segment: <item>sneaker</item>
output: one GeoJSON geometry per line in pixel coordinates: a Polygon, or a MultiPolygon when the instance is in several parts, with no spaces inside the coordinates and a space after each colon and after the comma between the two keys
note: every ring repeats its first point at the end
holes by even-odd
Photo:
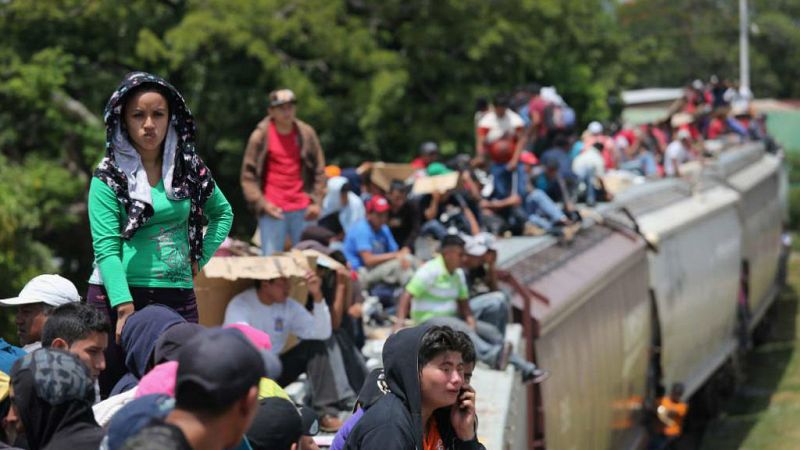
{"type": "Polygon", "coordinates": [[[538,384],[544,381],[550,377],[550,372],[546,370],[537,368],[530,371],[523,372],[522,376],[522,380],[523,384],[538,384]]]}
{"type": "Polygon", "coordinates": [[[508,365],[510,355],[513,349],[513,345],[509,342],[505,342],[502,349],[499,353],[495,364],[493,368],[500,371],[504,371],[508,365]]]}
{"type": "Polygon", "coordinates": [[[319,427],[321,431],[328,433],[334,433],[338,431],[343,425],[343,421],[337,417],[332,415],[326,414],[319,421],[319,427]]]}

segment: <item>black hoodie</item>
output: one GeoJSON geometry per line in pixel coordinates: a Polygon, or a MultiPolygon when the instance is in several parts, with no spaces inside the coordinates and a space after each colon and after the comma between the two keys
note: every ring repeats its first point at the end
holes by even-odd
{"type": "Polygon", "coordinates": [[[24,428],[30,450],[77,450],[98,448],[103,436],[102,430],[96,422],[91,407],[94,396],[94,389],[88,370],[80,360],[66,352],[53,349],[40,349],[16,361],[11,376],[17,409],[24,428]]]}
{"type": "MultiPolygon", "coordinates": [[[[385,378],[390,391],[369,408],[352,430],[345,445],[345,450],[374,450],[421,450],[423,446],[423,428],[421,412],[421,391],[419,379],[418,362],[419,349],[422,338],[429,327],[415,327],[402,330],[388,338],[383,349],[383,357],[385,378]]],[[[456,438],[448,418],[445,422],[438,422],[441,435],[447,449],[458,450],[477,450],[484,448],[475,440],[465,442],[456,438]]]]}

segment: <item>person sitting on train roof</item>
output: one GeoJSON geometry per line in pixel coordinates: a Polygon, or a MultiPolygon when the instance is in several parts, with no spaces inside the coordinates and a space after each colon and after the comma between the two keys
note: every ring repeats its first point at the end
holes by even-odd
{"type": "MultiPolygon", "coordinates": [[[[477,234],[480,230],[478,203],[471,196],[469,191],[463,188],[455,188],[444,192],[438,191],[421,196],[419,200],[423,223],[419,234],[430,236],[437,240],[441,240],[452,228],[464,233],[477,234]]],[[[428,166],[427,173],[430,176],[446,175],[455,172],[441,163],[433,163],[428,166]]]]}
{"type": "Polygon", "coordinates": [[[680,172],[679,166],[684,163],[692,159],[692,140],[690,132],[684,129],[680,129],[676,134],[674,140],[666,147],[664,158],[664,172],[666,177],[680,177],[680,172]]]}
{"type": "Polygon", "coordinates": [[[688,410],[688,404],[682,401],[682,397],[684,392],[684,387],[682,383],[676,383],[672,385],[671,391],[669,396],[664,396],[659,400],[656,413],[660,422],[658,430],[652,438],[648,447],[649,450],[663,450],[676,448],[677,442],[681,435],[683,422],[688,410]]]}
{"type": "Polygon", "coordinates": [[[327,217],[333,216],[337,219],[342,228],[346,229],[352,226],[366,215],[363,201],[359,196],[351,191],[349,182],[346,177],[337,176],[328,179],[325,194],[322,203],[321,222],[327,217]]]}
{"type": "MultiPolygon", "coordinates": [[[[657,164],[655,158],[650,152],[646,151],[639,138],[631,142],[626,136],[618,135],[615,142],[619,151],[620,158],[619,169],[625,170],[647,177],[655,177],[658,173],[657,164]]],[[[641,130],[635,130],[640,134],[641,130]]]]}
{"type": "Polygon", "coordinates": [[[225,325],[241,322],[267,333],[272,341],[271,353],[278,354],[282,365],[281,375],[276,380],[282,387],[294,381],[303,373],[307,373],[311,389],[312,405],[322,418],[320,423],[323,429],[335,431],[342,425],[337,416],[343,404],[355,397],[355,393],[346,382],[347,376],[342,361],[330,357],[325,343],[332,335],[332,324],[330,311],[322,293],[320,279],[314,272],[308,272],[306,279],[309,294],[313,300],[313,308],[311,313],[300,303],[289,298],[290,279],[284,277],[267,280],[257,280],[255,286],[235,296],[227,306],[224,321],[225,325]],[[301,341],[289,350],[284,349],[291,333],[301,341]],[[342,384],[336,380],[346,380],[342,384]]]}
{"type": "Polygon", "coordinates": [[[526,143],[525,130],[525,122],[517,113],[510,109],[510,99],[508,95],[498,93],[493,100],[493,110],[483,116],[478,125],[477,159],[482,160],[488,155],[489,170],[494,178],[495,188],[499,193],[500,198],[508,197],[515,189],[519,196],[524,197],[524,187],[519,185],[518,181],[523,175],[523,170],[519,163],[519,159],[526,143]]]}
{"type": "Polygon", "coordinates": [[[419,210],[417,199],[410,199],[408,195],[409,187],[403,182],[399,180],[392,180],[387,198],[391,207],[389,214],[389,219],[387,224],[399,247],[409,249],[412,253],[415,248],[415,243],[419,233],[421,216],[419,210]]]}
{"type": "Polygon", "coordinates": [[[602,178],[605,174],[605,164],[601,153],[603,145],[601,142],[595,142],[592,146],[582,148],[580,152],[572,161],[572,169],[583,188],[583,196],[588,206],[594,206],[599,197],[604,198],[604,195],[598,195],[598,190],[605,191],[603,184],[602,178]]]}
{"type": "Polygon", "coordinates": [[[438,146],[435,142],[427,141],[420,145],[418,155],[418,157],[411,161],[411,165],[414,169],[421,170],[425,170],[430,164],[439,160],[440,155],[438,146]]]}
{"type": "Polygon", "coordinates": [[[368,449],[401,450],[416,448],[423,450],[445,449],[449,450],[484,449],[476,438],[475,392],[464,388],[464,367],[461,342],[454,330],[448,327],[418,327],[402,330],[389,337],[383,349],[385,377],[389,391],[367,410],[353,428],[344,446],[346,450],[368,449]],[[446,409],[444,413],[436,414],[438,409],[446,409]]]}
{"type": "Polygon", "coordinates": [[[321,281],[321,290],[331,312],[332,336],[325,342],[327,350],[332,361],[343,361],[343,368],[347,376],[346,380],[354,393],[361,387],[367,374],[367,370],[364,358],[360,351],[363,346],[363,326],[361,306],[358,301],[360,296],[360,286],[352,279],[350,271],[346,266],[346,261],[342,252],[324,246],[314,241],[302,241],[294,248],[300,250],[314,250],[323,254],[341,264],[336,267],[325,259],[318,259],[316,266],[316,273],[321,281]]]}
{"type": "Polygon", "coordinates": [[[353,226],[346,231],[343,250],[351,269],[357,272],[364,287],[369,288],[379,283],[400,286],[404,285],[411,277],[416,263],[408,247],[400,248],[394,238],[387,224],[391,206],[384,196],[374,195],[366,203],[367,217],[360,220],[353,226]]]}
{"type": "Polygon", "coordinates": [[[462,262],[469,291],[469,304],[476,321],[488,323],[496,327],[500,334],[504,335],[511,310],[509,296],[503,291],[499,289],[496,264],[497,260],[497,250],[494,236],[489,233],[483,232],[476,236],[460,236],[465,242],[465,254],[462,262]]]}
{"type": "Polygon", "coordinates": [[[461,266],[464,255],[464,241],[456,235],[447,235],[441,242],[440,255],[424,264],[416,272],[398,301],[396,330],[404,326],[410,310],[410,316],[416,324],[444,325],[465,333],[472,339],[479,359],[496,370],[504,370],[509,363],[521,373],[523,382],[541,382],[549,376],[548,372],[525,360],[511,351],[510,345],[505,345],[504,336],[496,327],[488,323],[477,321],[473,315],[468,299],[469,293],[464,273],[461,266]]]}

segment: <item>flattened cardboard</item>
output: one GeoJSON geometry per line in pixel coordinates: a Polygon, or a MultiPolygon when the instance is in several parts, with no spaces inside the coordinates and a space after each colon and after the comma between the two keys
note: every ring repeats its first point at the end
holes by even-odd
{"type": "Polygon", "coordinates": [[[459,173],[457,172],[450,173],[441,175],[421,177],[415,180],[412,189],[412,193],[420,195],[429,194],[438,191],[443,193],[448,191],[457,187],[459,182],[459,173]]]}
{"type": "Polygon", "coordinates": [[[413,175],[417,171],[409,164],[376,162],[371,165],[370,178],[372,182],[386,192],[388,192],[392,180],[397,180],[404,181],[413,175]]]}

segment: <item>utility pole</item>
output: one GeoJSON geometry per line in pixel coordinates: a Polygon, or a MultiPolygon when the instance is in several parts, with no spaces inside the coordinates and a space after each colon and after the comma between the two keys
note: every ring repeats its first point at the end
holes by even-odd
{"type": "Polygon", "coordinates": [[[740,86],[748,91],[750,90],[750,75],[749,52],[749,28],[748,7],[747,0],[739,0],[740,36],[740,86]]]}

